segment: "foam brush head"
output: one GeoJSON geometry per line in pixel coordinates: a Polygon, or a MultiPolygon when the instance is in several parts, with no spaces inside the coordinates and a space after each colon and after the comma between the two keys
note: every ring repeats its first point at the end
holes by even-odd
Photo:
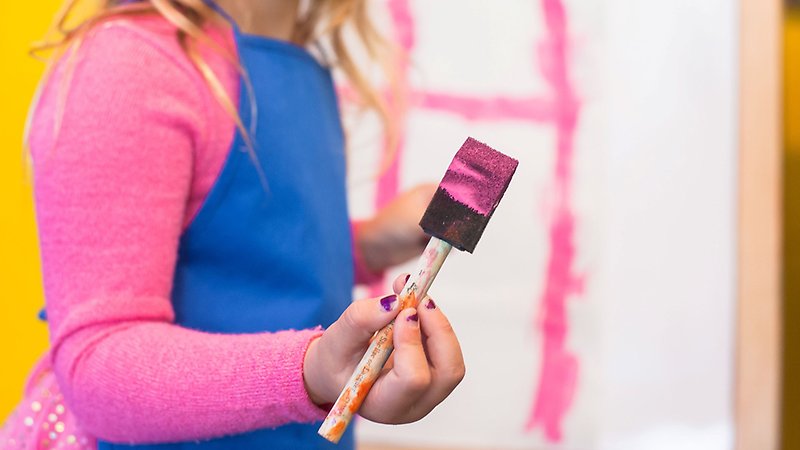
{"type": "Polygon", "coordinates": [[[472,253],[484,230],[505,192],[518,165],[517,160],[501,153],[472,138],[468,138],[455,155],[419,224],[425,232],[449,243],[454,247],[472,253]]]}

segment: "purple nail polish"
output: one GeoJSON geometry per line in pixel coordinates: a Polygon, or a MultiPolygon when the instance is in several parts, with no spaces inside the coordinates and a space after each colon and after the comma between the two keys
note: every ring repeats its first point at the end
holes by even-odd
{"type": "Polygon", "coordinates": [[[428,299],[428,301],[426,304],[426,309],[434,309],[436,308],[436,304],[434,303],[433,299],[428,299]]]}
{"type": "Polygon", "coordinates": [[[392,310],[394,305],[395,304],[397,300],[397,296],[393,294],[384,297],[380,299],[380,303],[383,309],[388,312],[392,310]]]}
{"type": "Polygon", "coordinates": [[[413,314],[407,317],[406,321],[417,322],[418,320],[418,314],[416,313],[413,314]]]}

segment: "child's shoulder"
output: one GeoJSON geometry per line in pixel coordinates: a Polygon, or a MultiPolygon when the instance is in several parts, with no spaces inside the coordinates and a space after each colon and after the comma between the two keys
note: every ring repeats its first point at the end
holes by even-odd
{"type": "MultiPolygon", "coordinates": [[[[161,16],[153,15],[112,17],[92,26],[81,43],[79,53],[85,58],[102,58],[114,65],[127,60],[132,64],[141,63],[141,58],[167,61],[194,74],[193,66],[179,40],[177,27],[161,16]]],[[[205,31],[208,37],[224,47],[228,45],[228,33],[218,27],[206,27],[205,31]]],[[[143,71],[148,67],[141,67],[143,71]]]]}
{"type": "MultiPolygon", "coordinates": [[[[33,154],[54,144],[56,136],[51,130],[62,131],[70,127],[79,128],[76,124],[92,122],[97,130],[118,122],[130,121],[132,117],[142,120],[161,120],[165,117],[180,119],[180,123],[186,123],[191,132],[204,136],[209,104],[214,107],[213,98],[200,72],[196,70],[178,41],[176,27],[159,16],[109,18],[91,27],[81,40],[65,50],[42,80],[31,106],[28,124],[29,146],[33,154]]],[[[212,55],[206,60],[212,70],[220,75],[225,86],[233,92],[236,80],[224,59],[212,55]]]]}
{"type": "MultiPolygon", "coordinates": [[[[196,69],[179,42],[176,27],[159,16],[109,18],[91,27],[79,42],[66,49],[42,79],[30,109],[27,125],[28,144],[32,155],[40,154],[39,150],[52,148],[68,129],[85,129],[87,133],[123,125],[135,120],[140,122],[170,123],[192,134],[198,143],[203,143],[212,136],[228,136],[221,128],[231,126],[200,71],[196,69]]],[[[225,58],[205,48],[200,48],[203,61],[215,74],[233,99],[238,85],[238,73],[225,58]]],[[[209,37],[225,42],[227,30],[217,30],[216,34],[208,33],[209,37]]]]}
{"type": "MultiPolygon", "coordinates": [[[[139,92],[165,99],[176,96],[193,103],[211,95],[202,74],[196,68],[179,40],[177,27],[158,14],[110,17],[92,25],[82,38],[73,42],[54,63],[52,69],[43,80],[41,92],[45,97],[53,86],[65,86],[69,92],[80,91],[82,87],[98,96],[102,93],[118,97],[122,90],[134,92],[138,98],[139,92]]],[[[226,87],[234,85],[235,72],[226,59],[209,48],[208,44],[200,42],[199,52],[202,59],[223,82],[226,87]]],[[[215,27],[204,27],[205,35],[224,49],[233,44],[230,30],[215,27]]]]}

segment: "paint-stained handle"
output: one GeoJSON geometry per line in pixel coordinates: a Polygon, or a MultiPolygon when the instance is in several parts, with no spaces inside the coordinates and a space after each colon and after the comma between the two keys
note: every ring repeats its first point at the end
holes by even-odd
{"type": "MultiPolygon", "coordinates": [[[[338,442],[377,378],[390,355],[393,349],[393,331],[394,323],[391,323],[378,332],[348,381],[340,395],[318,431],[321,436],[334,443],[338,442]]],[[[424,297],[450,251],[452,246],[446,242],[434,237],[428,243],[418,264],[417,269],[409,278],[399,296],[399,308],[416,307],[420,299],[424,297]]]]}

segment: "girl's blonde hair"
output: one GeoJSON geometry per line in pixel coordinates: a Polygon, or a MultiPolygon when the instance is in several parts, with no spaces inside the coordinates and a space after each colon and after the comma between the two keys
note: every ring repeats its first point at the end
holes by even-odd
{"type": "MultiPolygon", "coordinates": [[[[66,0],[55,17],[53,24],[44,41],[33,46],[31,53],[35,56],[44,51],[51,50],[55,53],[49,60],[47,74],[51,70],[56,60],[65,54],[74,55],[87,34],[93,27],[106,20],[119,17],[158,14],[176,27],[178,39],[187,56],[205,80],[214,97],[231,117],[251,149],[250,137],[232,100],[219,79],[200,55],[197,44],[205,43],[220,53],[238,69],[249,89],[249,79],[234,55],[211,40],[203,30],[205,24],[223,19],[219,13],[204,0],[100,0],[89,16],[70,27],[69,23],[74,13],[82,4],[82,0],[66,0]]],[[[343,72],[361,105],[376,110],[383,121],[389,150],[394,147],[397,137],[384,96],[377,91],[355,63],[353,54],[345,43],[345,35],[352,30],[369,57],[380,65],[390,84],[394,78],[392,67],[397,49],[390,45],[375,28],[368,15],[366,0],[312,0],[307,10],[296,24],[292,38],[293,43],[304,46],[323,40],[333,51],[334,65],[343,72]]],[[[65,78],[68,85],[71,71],[68,69],[65,78]]],[[[56,128],[60,120],[57,116],[56,128]]]]}

